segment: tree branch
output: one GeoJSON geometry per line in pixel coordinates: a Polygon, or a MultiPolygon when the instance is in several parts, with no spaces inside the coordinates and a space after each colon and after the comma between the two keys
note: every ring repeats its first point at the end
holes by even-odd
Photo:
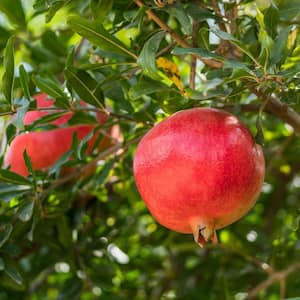
{"type": "MultiPolygon", "coordinates": [[[[281,102],[276,96],[270,94],[268,103],[266,105],[266,110],[272,114],[273,115],[282,120],[290,125],[294,128],[296,134],[299,135],[300,133],[300,115],[290,107],[286,104],[281,102]]],[[[258,99],[265,101],[266,99],[266,95],[262,92],[255,88],[250,88],[251,92],[252,92],[256,95],[258,99]]]]}
{"type": "Polygon", "coordinates": [[[253,299],[258,295],[260,291],[265,289],[277,282],[281,282],[285,280],[290,274],[300,269],[300,262],[298,262],[291,265],[286,269],[279,271],[277,271],[269,275],[269,277],[264,281],[259,284],[253,289],[248,293],[247,300],[253,299]]]}

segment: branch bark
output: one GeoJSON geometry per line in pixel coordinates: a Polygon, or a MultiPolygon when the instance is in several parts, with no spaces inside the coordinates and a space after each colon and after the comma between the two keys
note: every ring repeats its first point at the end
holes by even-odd
{"type": "MultiPolygon", "coordinates": [[[[273,115],[287,123],[293,127],[296,135],[300,135],[300,115],[294,110],[286,104],[281,102],[276,96],[272,95],[268,96],[269,97],[269,101],[266,105],[266,110],[272,114],[273,115]]],[[[252,92],[256,95],[258,99],[265,101],[266,100],[266,95],[260,91],[255,88],[251,88],[251,92],[252,92]]]]}

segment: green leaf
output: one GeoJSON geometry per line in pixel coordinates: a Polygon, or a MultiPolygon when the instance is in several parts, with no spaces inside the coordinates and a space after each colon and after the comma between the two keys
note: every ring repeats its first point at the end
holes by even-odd
{"type": "Polygon", "coordinates": [[[49,174],[58,174],[58,173],[63,165],[67,163],[70,160],[73,153],[73,151],[69,151],[65,153],[55,162],[55,164],[51,166],[51,167],[48,171],[49,174]]]}
{"type": "Polygon", "coordinates": [[[300,16],[300,4],[299,0],[289,0],[287,1],[279,1],[279,9],[280,17],[287,20],[291,20],[300,16]]]}
{"type": "Polygon", "coordinates": [[[182,48],[176,47],[172,52],[172,54],[177,55],[181,55],[192,54],[199,55],[203,58],[210,59],[221,60],[221,62],[224,58],[221,56],[207,50],[202,48],[182,48]]]}
{"type": "Polygon", "coordinates": [[[19,175],[19,174],[11,172],[8,170],[4,169],[0,169],[0,180],[4,181],[4,182],[17,184],[24,185],[31,185],[31,181],[28,179],[24,177],[19,175]]]}
{"type": "Polygon", "coordinates": [[[34,200],[30,200],[29,202],[24,205],[19,209],[18,214],[19,219],[23,222],[28,222],[32,217],[34,209],[34,204],[35,204],[34,200]]]}
{"type": "Polygon", "coordinates": [[[56,1],[49,7],[48,12],[46,16],[46,23],[50,22],[55,15],[59,9],[65,5],[65,1],[56,1]]]}
{"type": "Polygon", "coordinates": [[[5,28],[1,26],[0,27],[0,50],[4,49],[5,47],[7,42],[11,35],[9,31],[5,28]]]}
{"type": "Polygon", "coordinates": [[[170,15],[177,19],[181,26],[185,34],[190,35],[192,34],[192,26],[190,18],[187,15],[183,8],[178,5],[179,6],[172,6],[170,10],[169,8],[170,15]]]}
{"type": "Polygon", "coordinates": [[[270,64],[271,66],[276,64],[280,61],[284,61],[286,56],[287,48],[287,44],[289,35],[293,27],[292,26],[288,26],[284,28],[283,29],[279,34],[275,40],[274,43],[273,47],[271,48],[270,57],[270,64]]]}
{"type": "Polygon", "coordinates": [[[4,245],[9,238],[12,232],[13,228],[14,227],[10,224],[3,224],[5,225],[1,225],[0,230],[0,248],[4,245]]]}
{"type": "Polygon", "coordinates": [[[256,18],[259,24],[259,28],[258,39],[261,44],[261,51],[259,56],[259,60],[262,64],[267,65],[265,64],[269,61],[270,51],[274,44],[274,42],[268,33],[265,26],[264,17],[263,13],[257,8],[256,11],[257,11],[256,18]]]}
{"type": "Polygon", "coordinates": [[[35,190],[36,187],[35,176],[35,172],[34,172],[32,164],[31,159],[28,155],[26,151],[26,148],[23,153],[23,156],[27,170],[28,170],[29,174],[33,175],[33,184],[35,190]]]}
{"type": "Polygon", "coordinates": [[[65,282],[63,288],[60,292],[56,300],[70,300],[68,299],[79,300],[80,298],[82,288],[83,290],[83,285],[82,281],[78,278],[75,277],[70,279],[65,282]]]}
{"type": "Polygon", "coordinates": [[[136,84],[131,87],[129,91],[129,97],[134,100],[139,98],[145,95],[151,94],[157,92],[168,89],[170,89],[169,87],[157,81],[147,79],[143,79],[136,84]]]}
{"type": "Polygon", "coordinates": [[[162,40],[165,35],[165,33],[161,31],[152,36],[144,45],[144,46],[138,58],[138,63],[142,68],[145,74],[154,79],[158,80],[162,79],[161,78],[158,73],[158,70],[156,66],[156,53],[162,40]]]}
{"type": "Polygon", "coordinates": [[[10,144],[13,138],[15,137],[16,133],[16,128],[13,124],[9,124],[6,129],[6,131],[5,131],[8,144],[10,144]]]}
{"type": "Polygon", "coordinates": [[[5,264],[4,260],[0,257],[0,271],[3,271],[5,268],[5,264]]]}
{"type": "Polygon", "coordinates": [[[25,115],[28,110],[29,106],[29,104],[27,100],[23,98],[21,102],[22,104],[22,106],[20,107],[18,107],[16,114],[14,116],[12,123],[17,129],[23,130],[24,128],[23,120],[25,115]]]}
{"type": "Polygon", "coordinates": [[[18,196],[19,197],[29,191],[31,191],[32,187],[28,185],[13,184],[1,183],[0,184],[0,199],[5,201],[9,201],[13,198],[18,196]]]}
{"type": "Polygon", "coordinates": [[[115,163],[115,160],[111,160],[111,161],[106,162],[104,166],[100,169],[100,171],[96,173],[95,178],[96,178],[95,181],[98,186],[102,185],[108,177],[109,174],[115,163]]]}
{"type": "Polygon", "coordinates": [[[130,57],[136,59],[136,55],[129,50],[127,48],[122,42],[117,39],[104,29],[103,25],[99,22],[93,21],[89,21],[83,18],[77,16],[73,16],[68,18],[68,24],[71,28],[73,30],[90,41],[101,49],[106,50],[104,51],[115,53],[126,57],[130,57]]]}
{"type": "Polygon", "coordinates": [[[11,106],[13,103],[13,98],[14,78],[14,37],[11,37],[8,41],[5,49],[4,58],[4,62],[3,62],[5,70],[2,80],[3,87],[2,88],[6,100],[11,106]]]}
{"type": "Polygon", "coordinates": [[[30,92],[29,87],[29,77],[25,69],[23,64],[22,63],[19,67],[19,71],[21,87],[22,87],[24,94],[27,100],[30,102],[31,100],[30,92]]]}
{"type": "Polygon", "coordinates": [[[269,8],[264,11],[264,20],[266,29],[269,35],[272,39],[274,39],[277,33],[277,27],[279,19],[279,11],[277,7],[272,3],[269,8]]]}
{"type": "Polygon", "coordinates": [[[101,22],[104,20],[107,15],[111,10],[113,4],[113,0],[91,0],[90,3],[90,8],[93,15],[95,19],[101,22]]]}
{"type": "Polygon", "coordinates": [[[60,57],[64,57],[67,53],[67,51],[64,44],[60,41],[55,33],[51,30],[46,30],[42,35],[42,43],[46,49],[51,51],[54,54],[60,57]]]}
{"type": "Polygon", "coordinates": [[[20,285],[24,284],[23,283],[23,280],[21,275],[18,271],[12,264],[7,264],[9,265],[6,265],[5,269],[5,273],[15,282],[20,285]]]}
{"type": "Polygon", "coordinates": [[[186,11],[195,21],[200,22],[207,21],[207,19],[214,19],[219,22],[223,22],[222,18],[213,12],[214,11],[207,8],[202,7],[196,3],[188,3],[187,8],[186,6],[186,11]]]}
{"type": "Polygon", "coordinates": [[[29,125],[25,128],[29,128],[31,129],[39,125],[48,124],[60,118],[61,117],[66,115],[66,112],[64,111],[62,112],[56,112],[50,113],[39,118],[30,125],[29,125]]]}
{"type": "Polygon", "coordinates": [[[72,67],[68,67],[64,72],[65,76],[72,87],[76,92],[84,101],[102,109],[104,108],[104,97],[101,89],[96,80],[91,77],[86,71],[76,69],[72,67]]]}
{"type": "Polygon", "coordinates": [[[255,64],[259,66],[260,65],[259,63],[247,48],[246,46],[242,44],[239,40],[230,34],[226,32],[222,31],[216,27],[215,27],[210,30],[220,38],[224,40],[227,40],[234,44],[237,47],[251,59],[255,64]]]}
{"type": "Polygon", "coordinates": [[[34,82],[38,88],[50,96],[54,98],[63,98],[67,99],[67,97],[59,84],[53,80],[49,78],[43,78],[39,76],[34,76],[33,79],[34,82]]]}
{"type": "Polygon", "coordinates": [[[14,1],[8,0],[1,0],[0,3],[0,11],[4,13],[6,15],[10,22],[11,22],[15,25],[22,28],[23,30],[26,26],[26,23],[24,11],[22,5],[21,0],[12,0],[14,1]]]}
{"type": "Polygon", "coordinates": [[[65,249],[69,249],[72,242],[72,234],[69,225],[65,216],[62,216],[58,221],[56,226],[58,234],[58,239],[60,243],[65,249]]]}

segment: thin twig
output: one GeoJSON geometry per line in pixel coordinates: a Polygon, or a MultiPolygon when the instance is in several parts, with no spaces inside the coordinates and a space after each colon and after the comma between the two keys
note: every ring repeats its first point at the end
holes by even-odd
{"type": "MultiPolygon", "coordinates": [[[[197,64],[197,60],[195,56],[193,56],[191,57],[190,72],[190,87],[193,91],[195,88],[196,68],[197,64]]],[[[196,47],[196,35],[198,28],[198,22],[193,21],[192,30],[192,47],[196,47]]]]}
{"type": "Polygon", "coordinates": [[[300,269],[300,261],[296,263],[292,264],[286,269],[279,271],[277,271],[269,275],[269,277],[264,281],[259,284],[253,289],[248,293],[247,300],[254,299],[260,292],[261,291],[267,288],[277,282],[279,282],[286,279],[290,274],[300,269]]]}

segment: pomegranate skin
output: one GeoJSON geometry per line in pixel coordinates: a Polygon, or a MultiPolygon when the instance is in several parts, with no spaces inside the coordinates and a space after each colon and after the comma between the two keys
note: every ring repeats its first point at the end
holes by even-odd
{"type": "Polygon", "coordinates": [[[234,116],[224,111],[208,108],[195,108],[175,113],[152,128],[143,138],[138,145],[134,159],[134,176],[138,190],[152,215],[159,223],[172,230],[183,233],[193,233],[196,242],[203,246],[209,240],[216,241],[215,231],[236,221],[249,211],[254,204],[260,192],[264,177],[265,166],[263,154],[261,147],[255,143],[247,128],[234,116]]]}

